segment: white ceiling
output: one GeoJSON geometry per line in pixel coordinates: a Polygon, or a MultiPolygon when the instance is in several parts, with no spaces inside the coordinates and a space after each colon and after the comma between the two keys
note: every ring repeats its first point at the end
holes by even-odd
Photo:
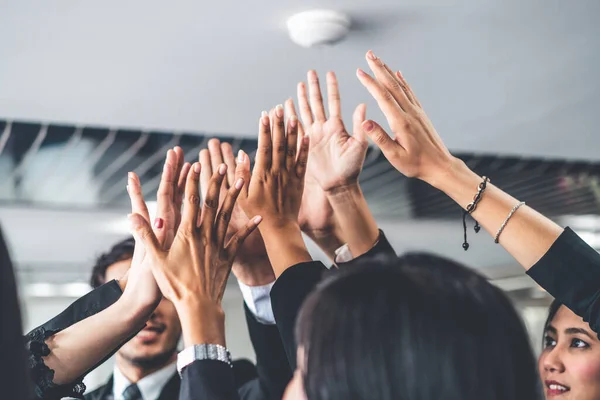
{"type": "Polygon", "coordinates": [[[407,76],[451,149],[465,151],[596,159],[600,138],[596,131],[596,115],[600,107],[600,23],[600,0],[561,1],[557,0],[406,0],[210,1],[106,0],[93,2],[70,0],[39,1],[25,0],[0,0],[0,118],[55,121],[253,136],[259,112],[295,94],[295,85],[310,67],[322,72],[332,69],[339,74],[346,113],[359,102],[368,101],[373,118],[382,118],[354,76],[355,68],[365,66],[363,55],[370,48],[407,76]],[[356,29],[346,41],[332,48],[302,49],[289,42],[285,29],[285,19],[293,13],[314,7],[326,7],[348,12],[357,21],[356,29]]]}

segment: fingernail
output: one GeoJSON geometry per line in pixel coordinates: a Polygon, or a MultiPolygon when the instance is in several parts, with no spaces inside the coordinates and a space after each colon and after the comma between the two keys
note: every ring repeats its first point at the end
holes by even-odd
{"type": "Polygon", "coordinates": [[[396,73],[398,77],[398,78],[403,79],[404,79],[403,75],[402,75],[401,71],[397,71],[397,73],[396,73]]]}
{"type": "Polygon", "coordinates": [[[221,175],[225,175],[227,168],[225,164],[221,164],[218,169],[219,174],[221,175]]]}
{"type": "Polygon", "coordinates": [[[237,158],[237,162],[239,163],[243,163],[244,161],[244,154],[243,150],[240,149],[238,152],[237,158]]]}
{"type": "Polygon", "coordinates": [[[235,184],[235,187],[238,191],[239,190],[243,187],[243,179],[238,179],[235,184]]]}
{"type": "Polygon", "coordinates": [[[269,126],[269,117],[267,116],[262,116],[261,119],[262,124],[266,126],[269,126]]]}
{"type": "Polygon", "coordinates": [[[154,222],[154,227],[157,229],[162,229],[164,225],[164,220],[161,218],[156,218],[154,222]]]}
{"type": "Polygon", "coordinates": [[[372,60],[376,60],[378,58],[374,55],[373,51],[369,50],[367,53],[367,57],[372,60]]]}
{"type": "Polygon", "coordinates": [[[265,117],[269,114],[265,111],[262,111],[261,113],[261,117],[265,117]]]}
{"type": "Polygon", "coordinates": [[[134,177],[133,172],[128,172],[128,179],[134,179],[134,177]]]}
{"type": "Polygon", "coordinates": [[[276,113],[277,117],[282,118],[283,116],[283,106],[280,104],[279,103],[276,107],[276,113]]]}
{"type": "Polygon", "coordinates": [[[297,122],[297,117],[295,115],[291,115],[289,119],[290,125],[293,129],[296,126],[297,122]]]}
{"type": "Polygon", "coordinates": [[[262,217],[261,216],[258,216],[254,217],[253,221],[255,224],[259,224],[262,220],[262,217]]]}
{"type": "Polygon", "coordinates": [[[360,76],[366,76],[366,74],[362,69],[358,68],[357,71],[357,75],[360,76]]]}
{"type": "Polygon", "coordinates": [[[196,174],[200,173],[201,169],[200,164],[198,163],[194,163],[194,165],[193,169],[196,174]]]}
{"type": "Polygon", "coordinates": [[[371,121],[366,121],[363,126],[366,131],[370,131],[373,130],[374,126],[373,122],[371,121]]]}

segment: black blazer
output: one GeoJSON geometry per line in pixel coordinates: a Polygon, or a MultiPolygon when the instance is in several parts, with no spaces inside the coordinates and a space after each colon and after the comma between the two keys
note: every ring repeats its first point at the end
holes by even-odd
{"type": "Polygon", "coordinates": [[[567,227],[547,252],[533,267],[528,270],[527,274],[559,301],[579,316],[581,316],[600,337],[600,254],[586,243],[569,228],[567,227]]]}

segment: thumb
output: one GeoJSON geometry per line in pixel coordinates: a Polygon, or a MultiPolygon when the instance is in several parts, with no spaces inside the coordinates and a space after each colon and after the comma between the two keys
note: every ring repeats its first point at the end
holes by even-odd
{"type": "Polygon", "coordinates": [[[142,244],[147,254],[149,253],[153,255],[156,255],[160,248],[160,245],[150,225],[141,215],[135,213],[128,216],[128,217],[133,235],[137,243],[142,244]]]}
{"type": "Polygon", "coordinates": [[[392,155],[397,151],[400,146],[397,142],[393,140],[381,126],[375,122],[371,120],[367,120],[362,123],[363,129],[373,142],[379,147],[386,157],[389,160],[392,155]]]}
{"type": "Polygon", "coordinates": [[[359,104],[356,108],[353,114],[353,137],[358,141],[362,143],[367,142],[367,138],[366,133],[361,124],[366,120],[366,104],[359,104]]]}

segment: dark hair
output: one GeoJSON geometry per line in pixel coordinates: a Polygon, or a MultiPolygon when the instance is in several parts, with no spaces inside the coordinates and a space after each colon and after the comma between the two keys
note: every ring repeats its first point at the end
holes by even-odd
{"type": "Polygon", "coordinates": [[[535,399],[539,397],[537,371],[534,357],[524,325],[505,294],[479,274],[450,260],[433,255],[412,253],[388,263],[375,263],[342,269],[326,280],[308,297],[300,312],[296,332],[298,345],[304,349],[304,386],[309,400],[365,399],[370,398],[381,400],[402,399],[418,400],[457,399],[464,400],[535,399]]]}
{"type": "Polygon", "coordinates": [[[22,330],[22,323],[15,278],[12,263],[0,229],[0,372],[0,389],[3,398],[14,399],[27,399],[32,398],[32,393],[26,361],[25,343],[22,330]]]}
{"type": "Polygon", "coordinates": [[[559,300],[554,299],[549,307],[548,314],[546,321],[545,321],[543,334],[545,334],[548,328],[552,322],[556,314],[560,308],[560,307],[564,305],[558,301],[559,300]]]}
{"type": "Polygon", "coordinates": [[[93,288],[99,287],[106,282],[106,271],[114,263],[133,258],[135,243],[133,238],[128,238],[121,241],[116,244],[107,252],[99,256],[93,268],[90,283],[93,288]]]}

